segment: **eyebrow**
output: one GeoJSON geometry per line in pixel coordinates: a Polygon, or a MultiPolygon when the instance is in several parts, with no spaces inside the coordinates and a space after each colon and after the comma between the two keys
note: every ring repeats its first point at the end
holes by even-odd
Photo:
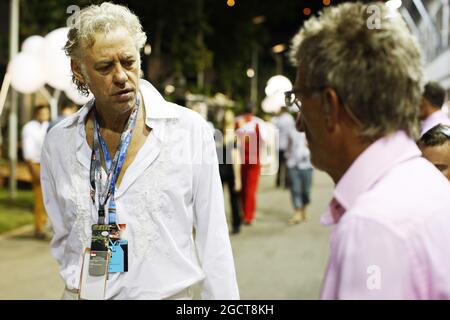
{"type": "MultiPolygon", "coordinates": [[[[113,63],[114,60],[112,59],[104,59],[99,61],[94,64],[94,67],[98,67],[102,65],[107,65],[113,63]]],[[[130,54],[131,55],[127,55],[120,57],[120,60],[131,60],[136,58],[134,56],[130,54]]]]}
{"type": "Polygon", "coordinates": [[[111,59],[107,59],[109,60],[101,60],[95,63],[94,66],[95,67],[97,67],[101,65],[107,65],[112,63],[114,61],[111,59]]]}
{"type": "Polygon", "coordinates": [[[128,54],[129,55],[125,55],[121,57],[121,59],[126,60],[134,59],[135,57],[134,55],[128,54]]]}

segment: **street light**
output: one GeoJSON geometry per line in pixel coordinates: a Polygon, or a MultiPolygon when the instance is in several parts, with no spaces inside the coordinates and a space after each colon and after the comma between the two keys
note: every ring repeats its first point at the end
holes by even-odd
{"type": "Polygon", "coordinates": [[[227,6],[232,7],[235,5],[235,1],[233,0],[227,0],[227,6]]]}
{"type": "Polygon", "coordinates": [[[144,47],[144,54],[147,55],[147,56],[151,54],[152,50],[152,48],[150,44],[146,44],[144,47]]]}
{"type": "Polygon", "coordinates": [[[271,50],[273,54],[273,56],[276,62],[276,73],[278,74],[282,74],[283,70],[283,63],[281,53],[285,51],[287,48],[288,47],[284,44],[278,44],[274,46],[273,46],[271,50]]]}
{"type": "Polygon", "coordinates": [[[255,76],[255,72],[254,69],[250,68],[248,68],[246,72],[248,78],[253,78],[255,76]]]}
{"type": "Polygon", "coordinates": [[[167,95],[169,95],[173,93],[174,91],[175,93],[175,87],[172,85],[170,84],[166,86],[164,90],[167,95]]]}
{"type": "Polygon", "coordinates": [[[263,23],[266,19],[264,15],[263,17],[262,15],[260,16],[256,16],[252,18],[252,19],[253,24],[257,24],[255,25],[263,23]]]}
{"type": "Polygon", "coordinates": [[[282,52],[286,50],[286,45],[284,44],[278,44],[273,47],[272,48],[272,52],[276,53],[277,54],[282,52]]]}

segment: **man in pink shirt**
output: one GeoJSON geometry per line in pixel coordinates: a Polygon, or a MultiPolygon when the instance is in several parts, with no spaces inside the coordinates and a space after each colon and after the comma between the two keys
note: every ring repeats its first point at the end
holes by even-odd
{"type": "Polygon", "coordinates": [[[422,135],[435,126],[439,124],[450,125],[450,119],[448,115],[441,110],[445,100],[445,91],[443,87],[439,83],[435,82],[428,82],[425,86],[422,100],[420,104],[420,110],[419,117],[421,121],[421,135],[422,135]]]}
{"type": "Polygon", "coordinates": [[[313,165],[329,174],[336,184],[330,206],[321,218],[324,225],[335,225],[330,237],[331,251],[321,294],[321,299],[450,299],[450,185],[445,177],[429,162],[424,159],[414,141],[419,135],[418,106],[422,95],[423,77],[420,50],[401,17],[393,15],[383,3],[346,3],[324,10],[321,16],[309,19],[293,40],[291,55],[293,61],[298,67],[297,79],[293,90],[286,93],[286,104],[301,106],[296,126],[306,133],[313,165]],[[370,25],[368,19],[369,5],[377,7],[381,23],[379,27],[370,25]]]}

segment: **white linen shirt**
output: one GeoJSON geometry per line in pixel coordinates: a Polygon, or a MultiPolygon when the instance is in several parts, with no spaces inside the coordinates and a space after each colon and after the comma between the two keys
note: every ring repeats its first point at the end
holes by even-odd
{"type": "MultiPolygon", "coordinates": [[[[162,299],[173,295],[198,282],[202,282],[202,299],[239,299],[235,270],[224,207],[224,203],[213,136],[207,123],[197,113],[164,100],[157,90],[145,80],[140,80],[140,87],[146,110],[146,123],[152,130],[135,159],[125,172],[121,183],[116,189],[117,223],[126,223],[126,237],[129,242],[128,273],[110,273],[105,295],[105,299],[162,299]],[[192,235],[195,227],[195,241],[192,235]]],[[[89,173],[91,150],[86,140],[85,129],[85,119],[93,104],[92,100],[78,112],[59,123],[50,131],[44,144],[42,172],[41,176],[45,205],[54,229],[54,236],[51,242],[51,250],[60,265],[60,273],[68,289],[79,289],[83,249],[90,246],[91,225],[97,223],[98,217],[97,208],[91,201],[89,173]]]]}
{"type": "Polygon", "coordinates": [[[307,145],[306,137],[304,132],[299,132],[294,128],[291,132],[289,136],[288,147],[286,151],[287,168],[297,168],[302,170],[313,169],[310,161],[310,151],[307,145]]]}
{"type": "Polygon", "coordinates": [[[286,112],[285,112],[278,116],[275,122],[275,124],[279,131],[279,149],[282,151],[286,151],[288,147],[290,133],[295,129],[295,122],[294,118],[290,113],[286,112]]]}
{"type": "Polygon", "coordinates": [[[49,125],[48,121],[41,123],[36,120],[32,120],[25,124],[22,130],[22,144],[23,156],[25,160],[31,161],[34,163],[40,163],[41,157],[41,153],[44,141],[49,125]]]}

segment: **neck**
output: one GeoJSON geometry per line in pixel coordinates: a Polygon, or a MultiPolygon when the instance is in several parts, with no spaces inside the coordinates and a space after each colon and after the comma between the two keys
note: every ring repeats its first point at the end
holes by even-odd
{"type": "Polygon", "coordinates": [[[428,116],[429,116],[441,110],[442,109],[434,108],[430,108],[430,112],[429,110],[428,116]]]}
{"type": "Polygon", "coordinates": [[[438,108],[436,108],[432,105],[429,103],[425,103],[421,106],[423,111],[422,118],[419,120],[423,120],[422,121],[426,119],[434,113],[442,109],[438,108]]]}
{"type": "Polygon", "coordinates": [[[96,110],[100,127],[106,129],[120,133],[122,132],[131,113],[132,109],[126,112],[119,114],[114,114],[109,111],[104,112],[104,109],[99,108],[96,110]]]}
{"type": "Polygon", "coordinates": [[[333,181],[337,184],[345,173],[346,173],[355,160],[374,142],[372,141],[363,141],[357,137],[352,137],[355,139],[349,139],[350,141],[344,145],[340,152],[335,154],[341,154],[341,159],[339,160],[339,164],[334,171],[329,173],[333,181]]]}
{"type": "Polygon", "coordinates": [[[110,130],[118,133],[122,133],[127,122],[134,108],[134,106],[125,112],[116,112],[112,109],[108,109],[107,107],[102,107],[101,105],[97,105],[96,108],[99,124],[101,128],[110,130]]]}

